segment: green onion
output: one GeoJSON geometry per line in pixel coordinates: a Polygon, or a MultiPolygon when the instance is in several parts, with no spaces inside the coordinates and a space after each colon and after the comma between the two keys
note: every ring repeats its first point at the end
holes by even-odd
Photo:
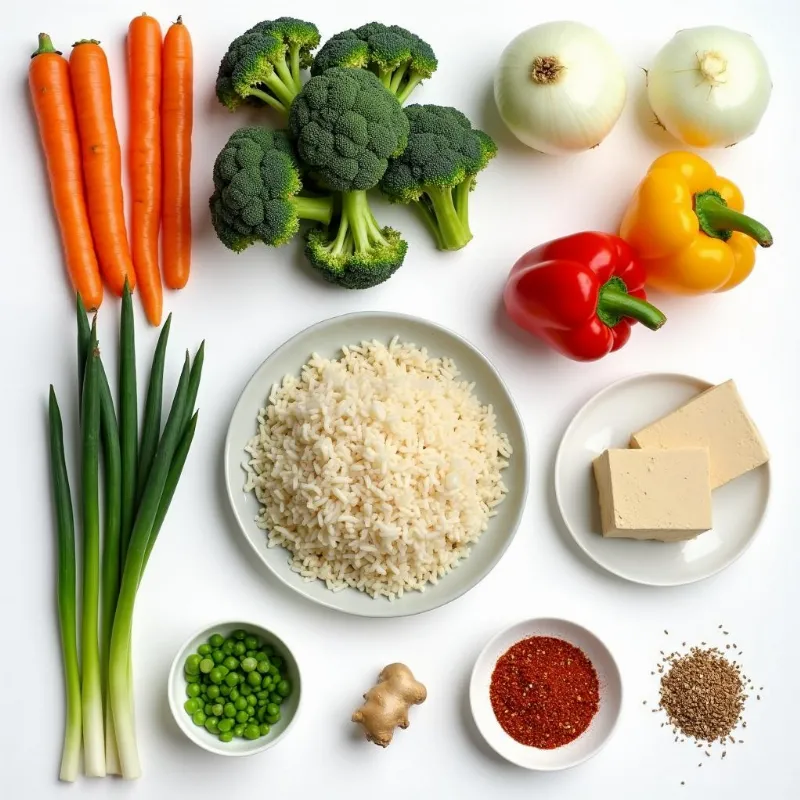
{"type": "Polygon", "coordinates": [[[99,391],[99,355],[96,336],[96,323],[93,323],[84,381],[82,409],[81,454],[83,546],[82,664],[83,672],[82,695],[84,750],[84,771],[87,776],[105,776],[104,730],[98,625],[100,580],[99,449],[100,424],[99,391]]]}
{"type": "Polygon", "coordinates": [[[182,429],[185,430],[193,413],[198,393],[199,387],[204,361],[204,357],[205,341],[203,341],[197,351],[191,370],[189,385],[189,391],[182,429]]]}
{"type": "Polygon", "coordinates": [[[120,546],[121,567],[124,567],[125,558],[134,520],[136,507],[136,490],[138,455],[138,417],[135,339],[132,295],[126,280],[121,307],[120,336],[119,390],[120,436],[122,478],[120,546]]]}
{"type": "Polygon", "coordinates": [[[82,724],[81,709],[81,691],[77,644],[76,585],[76,563],[74,517],[64,450],[62,419],[54,390],[51,385],[49,400],[49,434],[52,481],[57,526],[58,557],[57,599],[66,694],[66,721],[60,773],[60,780],[73,782],[77,777],[80,761],[82,724]]]}
{"type": "Polygon", "coordinates": [[[149,542],[154,531],[154,524],[174,456],[181,437],[181,427],[184,417],[189,385],[190,367],[188,352],[164,430],[145,487],[133,527],[126,556],[117,610],[112,633],[109,670],[112,710],[123,777],[130,779],[139,778],[141,771],[133,715],[131,677],[129,663],[134,606],[136,594],[145,562],[149,542]]]}
{"type": "Polygon", "coordinates": [[[166,350],[171,324],[171,313],[161,330],[153,358],[147,395],[138,461],[137,490],[137,502],[140,502],[156,451],[161,431],[161,419],[164,370],[166,350]]]}

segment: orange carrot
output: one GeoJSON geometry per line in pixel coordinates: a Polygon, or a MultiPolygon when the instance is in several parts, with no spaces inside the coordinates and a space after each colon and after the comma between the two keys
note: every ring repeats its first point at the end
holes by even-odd
{"type": "Polygon", "coordinates": [[[139,284],[139,289],[145,311],[151,324],[159,326],[162,314],[163,296],[158,261],[158,240],[161,217],[161,112],[162,35],[158,21],[143,13],[131,22],[128,31],[128,60],[130,129],[129,144],[129,177],[132,201],[131,210],[131,237],[133,261],[139,284]]]}
{"type": "Polygon", "coordinates": [[[182,289],[189,279],[191,256],[191,211],[190,178],[193,114],[193,61],[192,42],[187,28],[179,16],[177,22],[170,26],[164,40],[163,65],[162,124],[163,186],[162,233],[162,269],[166,285],[173,289],[182,289]]]}
{"type": "Polygon", "coordinates": [[[39,37],[39,47],[32,57],[29,69],[29,85],[47,166],[52,197],[60,232],[66,267],[75,291],[79,293],[85,307],[90,310],[96,309],[102,302],[103,288],[91,233],[85,199],[80,156],[80,148],[69,82],[69,67],[67,61],[53,46],[49,36],[43,33],[39,37]]]}
{"type": "Polygon", "coordinates": [[[121,296],[126,279],[133,289],[135,278],[125,225],[121,172],[121,152],[113,114],[109,68],[105,54],[96,40],[85,40],[75,44],[70,57],[70,78],[80,142],[87,207],[93,240],[101,273],[112,292],[121,296]]]}

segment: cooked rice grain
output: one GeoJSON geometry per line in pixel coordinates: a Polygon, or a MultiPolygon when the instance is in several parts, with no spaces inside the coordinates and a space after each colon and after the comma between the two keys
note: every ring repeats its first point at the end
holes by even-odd
{"type": "Polygon", "coordinates": [[[386,346],[375,341],[342,348],[342,358],[333,361],[314,354],[297,377],[288,376],[271,390],[268,406],[258,415],[258,433],[248,444],[246,491],[253,491],[262,507],[256,523],[268,532],[269,546],[284,546],[291,554],[291,568],[309,580],[322,579],[332,591],[352,586],[373,596],[396,598],[408,590],[423,590],[457,565],[483,533],[507,490],[500,476],[512,451],[506,435],[498,432],[492,407],[482,405],[473,393],[473,385],[460,380],[453,360],[434,358],[412,344],[402,344],[395,338],[386,346]]]}

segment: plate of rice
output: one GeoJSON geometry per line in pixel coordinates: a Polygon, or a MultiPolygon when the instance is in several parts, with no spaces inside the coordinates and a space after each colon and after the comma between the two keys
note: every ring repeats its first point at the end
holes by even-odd
{"type": "Polygon", "coordinates": [[[428,321],[401,314],[368,311],[331,318],[302,331],[269,356],[250,379],[234,410],[225,445],[225,480],[234,516],[254,552],[280,581],[315,602],[353,615],[391,617],[422,613],[452,601],[476,585],[495,567],[515,534],[524,509],[528,482],[527,446],[522,420],[506,387],[489,360],[460,336],[428,321]]]}

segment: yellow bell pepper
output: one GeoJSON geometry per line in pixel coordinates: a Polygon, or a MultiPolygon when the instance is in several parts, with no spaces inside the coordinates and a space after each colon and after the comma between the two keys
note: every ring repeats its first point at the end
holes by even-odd
{"type": "Polygon", "coordinates": [[[699,294],[729,290],[746,279],[754,268],[756,244],[769,248],[773,237],[764,226],[743,214],[744,200],[740,191],[732,182],[718,175],[704,159],[690,152],[670,152],[656,159],[638,188],[623,218],[620,234],[633,248],[645,267],[648,285],[662,291],[679,294],[699,294]]]}

